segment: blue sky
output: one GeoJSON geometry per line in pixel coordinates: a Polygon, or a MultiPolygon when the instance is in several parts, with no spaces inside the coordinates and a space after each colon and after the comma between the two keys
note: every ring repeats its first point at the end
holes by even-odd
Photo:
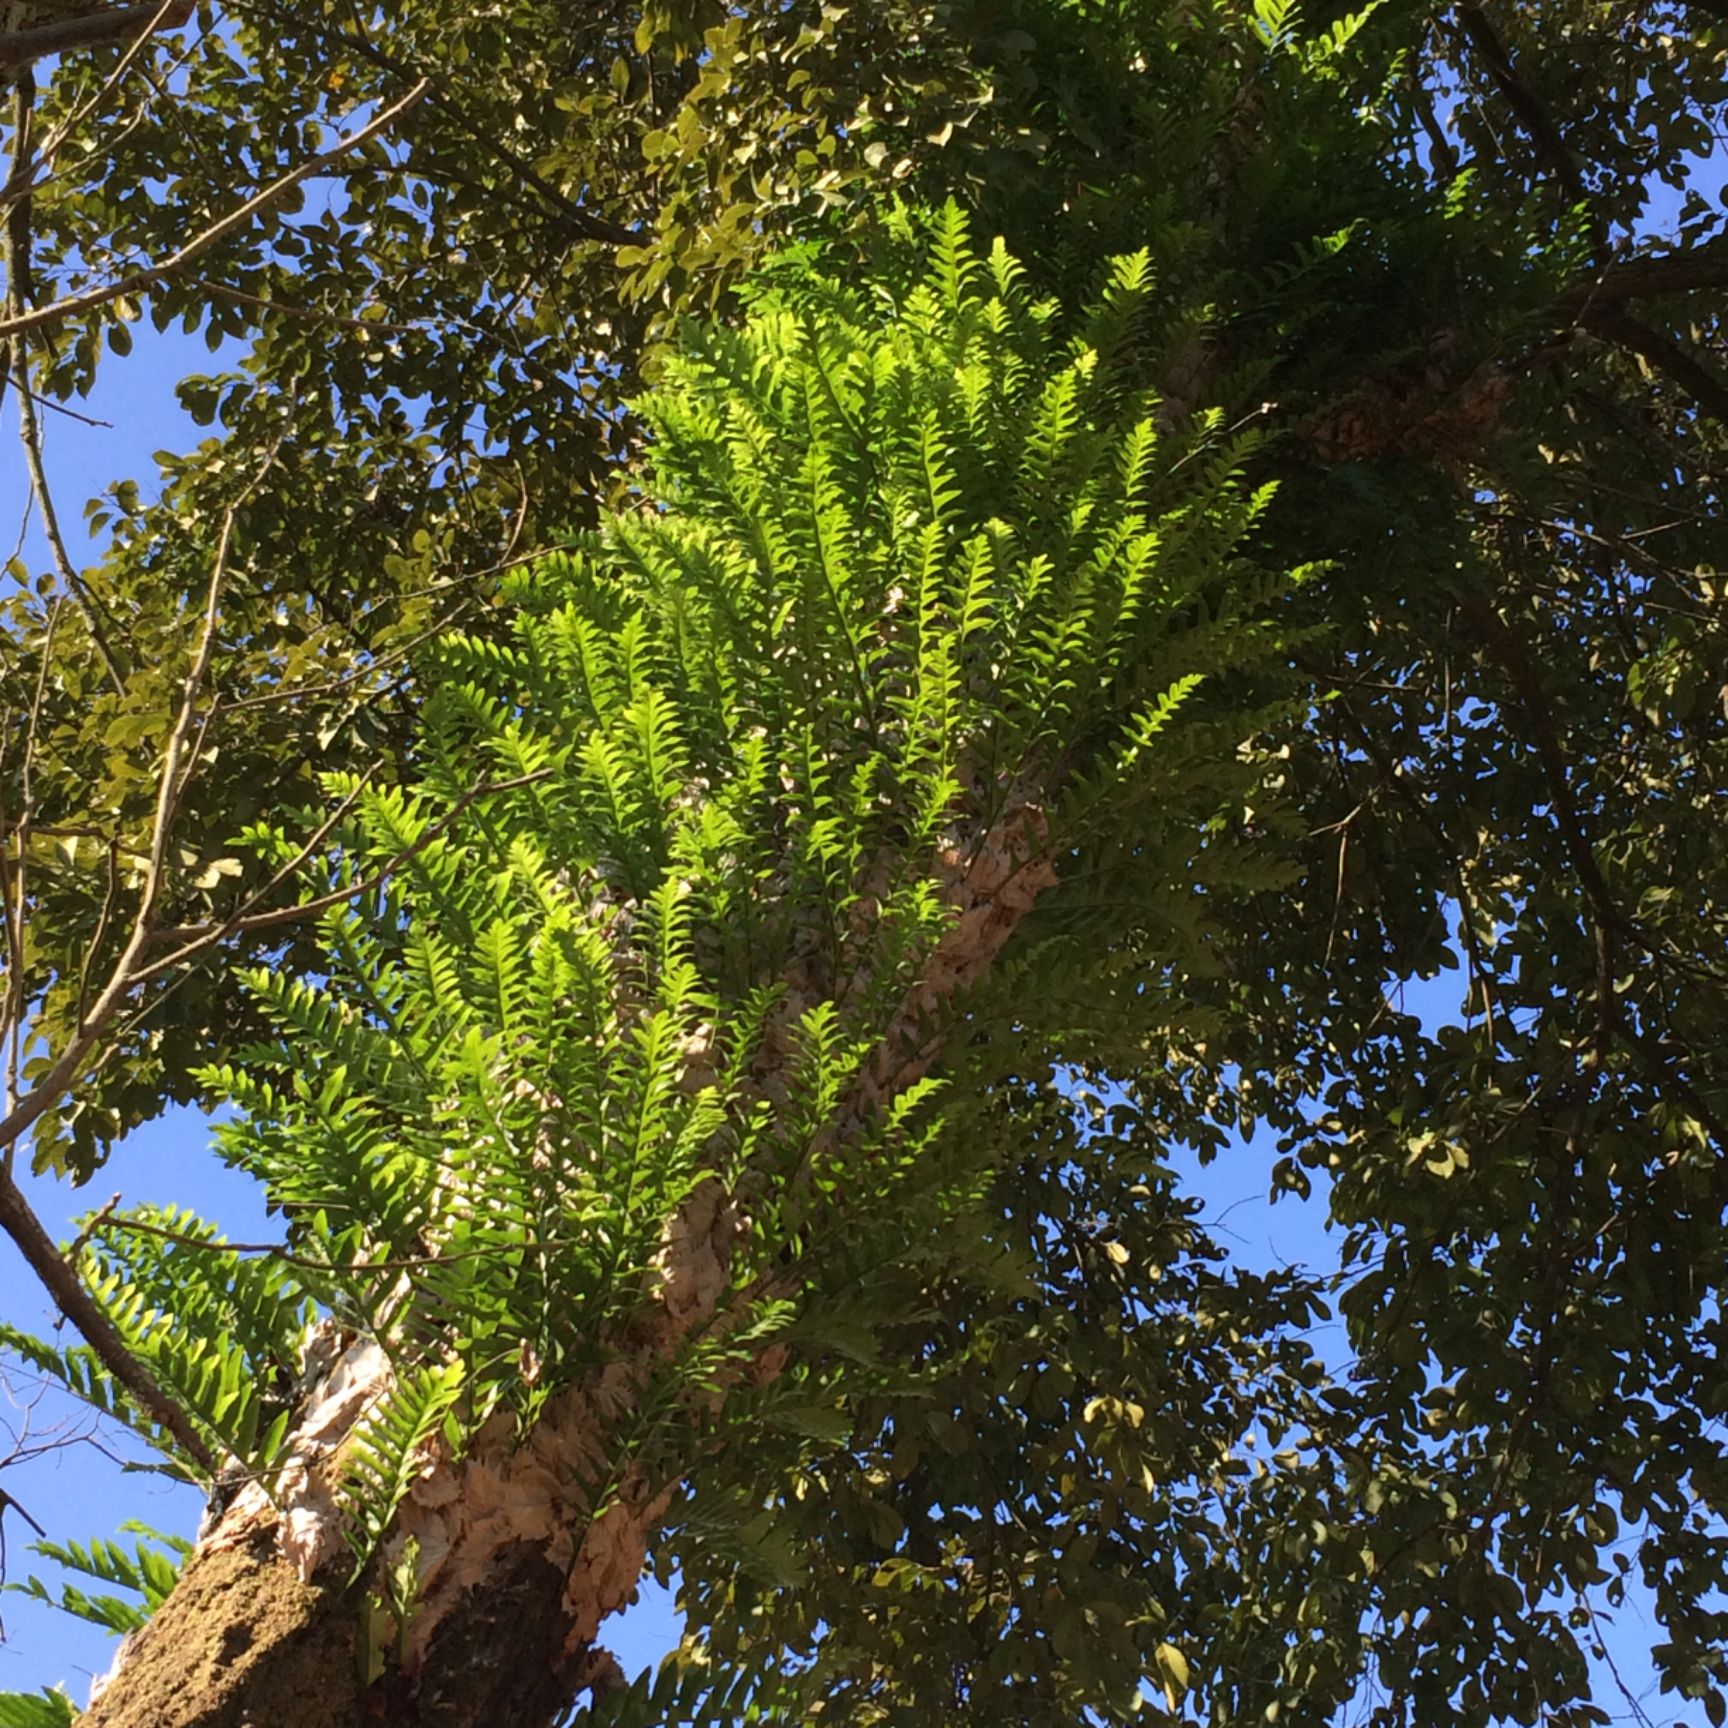
{"type": "MultiPolygon", "coordinates": [[[[147,322],[134,326],[135,349],[123,363],[109,355],[92,398],[75,406],[91,424],[49,411],[42,413],[46,462],[73,557],[97,550],[83,533],[83,503],[117,481],[133,478],[148,495],[156,450],[186,451],[209,435],[178,408],[173,385],[190,373],[221,370],[238,360],[234,352],[209,353],[201,337],[154,332],[147,322]]],[[[200,1495],[152,1476],[122,1473],[115,1459],[144,1456],[115,1431],[93,1426],[70,1401],[43,1394],[28,1376],[12,1369],[8,1393],[0,1391],[0,1458],[22,1441],[33,1446],[58,1434],[70,1442],[5,1468],[0,1484],[58,1541],[107,1537],[129,1518],[165,1531],[191,1535],[203,1507],[200,1495]]],[[[195,1110],[181,1109],[133,1134],[85,1189],[75,1190],[53,1179],[25,1179],[26,1190],[50,1233],[64,1240],[76,1233],[75,1219],[119,1192],[127,1204],[150,1200],[189,1205],[242,1241],[278,1235],[251,1180],[226,1169],[209,1153],[211,1121],[195,1110]]],[[[0,1690],[28,1690],[61,1683],[78,1703],[86,1699],[90,1676],[107,1669],[114,1643],[105,1632],[15,1594],[0,1595],[0,1690]]],[[[608,1628],[609,1644],[629,1671],[652,1662],[675,1644],[680,1627],[667,1593],[649,1585],[640,1607],[608,1628]]],[[[10,1243],[0,1245],[0,1315],[27,1330],[49,1337],[56,1315],[10,1243]]],[[[10,427],[0,446],[0,536],[10,553],[28,485],[10,427]]],[[[15,1513],[6,1520],[8,1578],[20,1581],[33,1570],[53,1585],[58,1570],[25,1552],[31,1534],[15,1513]]],[[[45,563],[45,549],[34,519],[24,545],[37,568],[45,563]]]]}
{"type": "MultiPolygon", "coordinates": [[[[230,356],[209,354],[202,341],[137,325],[135,352],[122,364],[111,359],[83,413],[106,424],[90,425],[50,412],[44,414],[48,462],[75,557],[83,549],[81,505],[111,483],[153,475],[155,449],[189,449],[206,435],[175,404],[172,386],[187,372],[220,370],[230,356]]],[[[202,1506],[195,1492],[120,1471],[110,1451],[125,1453],[124,1441],[92,1427],[52,1395],[38,1398],[26,1376],[12,1375],[10,1402],[0,1398],[0,1422],[38,1442],[57,1425],[67,1444],[4,1470],[3,1485],[56,1539],[85,1539],[111,1534],[128,1517],[189,1535],[202,1506]]],[[[70,1237],[75,1216],[120,1192],[128,1203],[147,1199],[191,1205],[238,1238],[254,1240],[273,1233],[251,1181],[227,1171],[208,1153],[210,1122],[193,1111],[178,1111],[132,1136],[91,1184],[77,1193],[54,1181],[31,1181],[28,1191],[52,1234],[70,1237]]],[[[1289,1198],[1273,1208],[1266,1199],[1272,1151],[1264,1138],[1189,1174],[1217,1234],[1249,1265],[1334,1262],[1335,1250],[1325,1234],[1323,1194],[1305,1205],[1289,1198]]],[[[104,1633],[14,1595],[0,1597],[6,1636],[0,1647],[0,1690],[26,1690],[59,1682],[82,1703],[91,1675],[107,1668],[112,1642],[104,1633]]],[[[606,1628],[604,1639],[630,1673],[654,1661],[675,1643],[679,1624],[667,1593],[649,1586],[639,1607],[606,1628]]],[[[1645,1650],[1655,1633],[1636,1598],[1629,1597],[1611,1646],[1619,1673],[1658,1726],[1678,1719],[1654,1694],[1645,1650]]],[[[0,1314],[17,1324],[46,1334],[54,1320],[37,1285],[8,1244],[0,1248],[0,1314]]],[[[21,462],[9,433],[0,446],[0,538],[10,550],[25,489],[21,462]]],[[[1410,989],[1409,1007],[1437,1021],[1456,1015],[1459,973],[1410,989]]],[[[15,1515],[6,1519],[9,1577],[55,1572],[25,1553],[29,1533],[15,1515]]],[[[1631,1712],[1605,1675],[1599,1701],[1616,1717],[1631,1712]]],[[[1678,199],[1666,193],[1647,221],[1657,233],[1678,199]]],[[[1722,177],[1719,162],[1702,175],[1715,189],[1722,177]]],[[[25,544],[41,562],[41,539],[32,532],[25,544]]],[[[11,1444],[0,1432],[0,1457],[11,1444]]]]}

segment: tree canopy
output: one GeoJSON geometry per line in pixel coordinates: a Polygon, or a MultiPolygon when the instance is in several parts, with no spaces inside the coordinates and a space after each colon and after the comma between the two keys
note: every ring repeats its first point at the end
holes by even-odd
{"type": "MultiPolygon", "coordinates": [[[[136,1429],[214,1498],[174,1587],[160,1555],[48,1546],[150,1608],[90,1723],[785,1720],[1607,1721],[1585,1660],[1637,1572],[1655,1607],[1662,1684],[1721,1721],[1723,1682],[1724,879],[1722,212],[1705,191],[1728,78],[1728,22],[1713,5],[1381,5],[1355,15],[1167,0],[993,5],[342,8],[242,3],[213,12],[37,6],[8,21],[6,371],[50,567],[19,561],[4,634],[8,1081],[0,1218],[84,1341],[4,1336],[13,1352],[136,1429]],[[39,432],[150,320],[243,348],[237,368],[181,387],[213,438],[103,504],[111,549],[86,570],[62,550],[39,432]],[[194,1096],[241,1107],[219,1144],[283,1214],[286,1248],[242,1253],[177,1206],[96,1215],[68,1256],[35,1223],[11,1159],[86,1178],[128,1126],[194,1096]],[[1340,1265],[1261,1276],[1230,1265],[1170,1163],[1278,1135],[1277,1189],[1339,1227],[1340,1265]],[[646,1564],[678,1572],[692,1636],[660,1675],[624,1685],[602,1641],[646,1564]],[[1425,1029],[1395,986],[1458,969],[1459,1023],[1425,1029]],[[1322,1360],[1306,1332],[1336,1306],[1350,1359],[1322,1360]]],[[[0,1704],[22,1723],[69,1718],[48,1698],[0,1704]]]]}

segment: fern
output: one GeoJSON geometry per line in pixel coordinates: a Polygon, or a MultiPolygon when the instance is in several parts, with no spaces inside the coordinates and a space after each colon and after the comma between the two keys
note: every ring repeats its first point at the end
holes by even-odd
{"type": "Polygon", "coordinates": [[[79,1713],[68,1695],[55,1687],[33,1694],[0,1691],[0,1728],[67,1728],[75,1722],[79,1713]]]}
{"type": "Polygon", "coordinates": [[[45,1539],[32,1543],[30,1551],[70,1572],[122,1588],[139,1598],[136,1603],[108,1594],[90,1595],[71,1583],[61,1585],[58,1595],[33,1574],[25,1583],[0,1585],[120,1635],[139,1628],[167,1596],[192,1545],[182,1539],[164,1535],[134,1520],[122,1527],[127,1533],[148,1538],[159,1547],[135,1543],[130,1551],[111,1540],[97,1540],[86,1546],[77,1542],[57,1543],[45,1539]]]}
{"type": "Polygon", "coordinates": [[[354,1579],[364,1571],[422,1463],[422,1448],[440,1429],[464,1387],[460,1364],[419,1368],[390,1388],[357,1427],[345,1459],[344,1490],[354,1513],[347,1535],[355,1556],[354,1579]]]}
{"type": "MultiPolygon", "coordinates": [[[[1197,331],[1166,313],[1147,253],[1115,261],[1089,311],[1035,299],[1003,247],[981,254],[954,205],[928,219],[894,218],[905,244],[875,290],[788,264],[755,287],[741,328],[686,331],[639,411],[653,434],[638,507],[511,580],[508,618],[432,653],[416,777],[400,787],[328,783],[353,804],[314,886],[355,891],[324,923],[318,976],[254,974],[245,980],[276,1032],[205,1080],[243,1113],[220,1131],[223,1155],[262,1180],[297,1267],[237,1256],[194,1220],[156,1221],[178,1239],[106,1231],[85,1256],[92,1287],[122,1332],[221,1444],[265,1468],[283,1440],[277,1395],[320,1311],[381,1345],[396,1379],[352,1438],[345,1486],[357,1574],[371,1565],[413,1476],[431,1453],[457,1454],[481,1414],[506,1407],[523,1423],[627,1336],[655,1291],[671,1219],[709,1182],[723,1182],[742,1219],[712,1323],[654,1371],[624,1446],[675,1462],[701,1400],[716,1404],[864,1241],[922,1271],[975,1220],[990,1152],[948,1128],[965,1095],[954,1073],[925,1073],[952,1022],[987,1050],[1005,1012],[955,959],[994,911],[964,904],[955,873],[1032,811],[1049,858],[1143,872],[1149,906],[1199,847],[1193,831],[1246,784],[1240,752],[1275,666],[1282,581],[1247,569],[1243,551],[1267,502],[1240,480],[1251,445],[1202,412],[1179,432],[1159,431],[1149,358],[1197,331]]],[[[1103,911],[1076,869],[1022,926],[1059,976],[1103,911]]],[[[88,1358],[0,1334],[48,1372],[125,1412],[88,1358]]]]}

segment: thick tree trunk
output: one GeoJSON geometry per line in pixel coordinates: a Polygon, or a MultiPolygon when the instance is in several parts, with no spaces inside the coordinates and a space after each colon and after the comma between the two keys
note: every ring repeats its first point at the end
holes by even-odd
{"type": "MultiPolygon", "coordinates": [[[[372,1628],[379,1613],[367,1583],[348,1586],[343,1565],[327,1565],[309,1582],[285,1553],[280,1523],[264,1520],[231,1546],[219,1539],[201,1546],[163,1608],[125,1647],[116,1672],[81,1721],[97,1728],[351,1728],[357,1724],[415,1724],[438,1728],[549,1724],[581,1688],[616,1671],[592,1641],[599,1618],[625,1605],[636,1588],[653,1520],[664,1506],[638,1501],[601,1519],[578,1547],[575,1565],[552,1560],[558,1541],[506,1535],[512,1520],[505,1514],[471,1583],[449,1593],[442,1615],[425,1609],[384,1652],[374,1649],[372,1628]]],[[[473,1472],[457,1473],[471,1491],[473,1472]]]]}
{"type": "Polygon", "coordinates": [[[206,1527],[179,1583],[147,1626],[127,1640],[83,1722],[94,1728],[307,1728],[369,1723],[464,1728],[549,1724],[581,1688],[608,1680],[616,1669],[595,1641],[601,1622],[631,1601],[670,1488],[650,1489],[624,1438],[645,1388],[680,1340],[714,1319],[734,1220],[715,1183],[708,1183],[681,1214],[680,1265],[666,1268],[651,1318],[637,1333],[638,1359],[617,1361],[557,1397],[525,1438],[507,1411],[486,1425],[455,1463],[434,1440],[373,1567],[355,1584],[336,1489],[347,1439],[392,1380],[383,1353],[371,1342],[353,1344],[317,1390],[271,1501],[257,1484],[247,1487],[206,1527]],[[385,1609],[380,1578],[404,1565],[417,1580],[414,1606],[402,1625],[385,1609]]]}
{"type": "MultiPolygon", "coordinates": [[[[389,1384],[390,1370],[376,1343],[353,1343],[312,1397],[271,1501],[257,1484],[245,1488],[206,1529],[177,1586],[146,1627],[128,1639],[83,1728],[335,1728],[339,1724],[414,1724],[421,1728],[543,1728],[584,1688],[610,1684],[617,1667],[596,1642],[604,1618],[629,1604],[676,1483],[649,1480],[628,1439],[644,1396],[691,1338],[728,1331],[764,1292],[733,1289],[731,1259],[746,1220],[717,1180],[701,1184],[664,1230],[656,1288],[629,1327],[612,1338],[613,1360],[557,1395],[525,1437],[507,1411],[486,1424],[454,1463],[432,1442],[370,1574],[354,1585],[335,1486],[353,1427],[389,1384]],[[380,1568],[412,1569],[416,1598],[404,1626],[381,1609],[380,1568]]],[[[855,1132],[936,1060],[944,1007],[982,978],[1042,891],[1055,882],[1039,805],[1018,800],[986,830],[959,825],[939,852],[934,875],[954,917],[831,1127],[841,1139],[855,1132]]],[[[784,1351],[773,1345],[747,1371],[759,1385],[780,1371],[784,1351]]],[[[809,1005],[811,992],[794,979],[787,1013],[809,1005]]],[[[711,1391],[691,1401],[692,1418],[714,1406],[711,1391]]]]}

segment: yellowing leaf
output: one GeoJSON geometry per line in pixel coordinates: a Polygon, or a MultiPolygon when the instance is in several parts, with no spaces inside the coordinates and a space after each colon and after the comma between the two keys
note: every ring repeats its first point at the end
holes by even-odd
{"type": "Polygon", "coordinates": [[[1190,1686],[1190,1669],[1186,1658],[1176,1646],[1165,1641],[1157,1646],[1155,1660],[1169,1707],[1173,1712],[1190,1686]]]}
{"type": "Polygon", "coordinates": [[[238,859],[224,857],[210,861],[194,879],[194,886],[202,890],[213,889],[224,877],[239,876],[243,867],[238,859]]]}

